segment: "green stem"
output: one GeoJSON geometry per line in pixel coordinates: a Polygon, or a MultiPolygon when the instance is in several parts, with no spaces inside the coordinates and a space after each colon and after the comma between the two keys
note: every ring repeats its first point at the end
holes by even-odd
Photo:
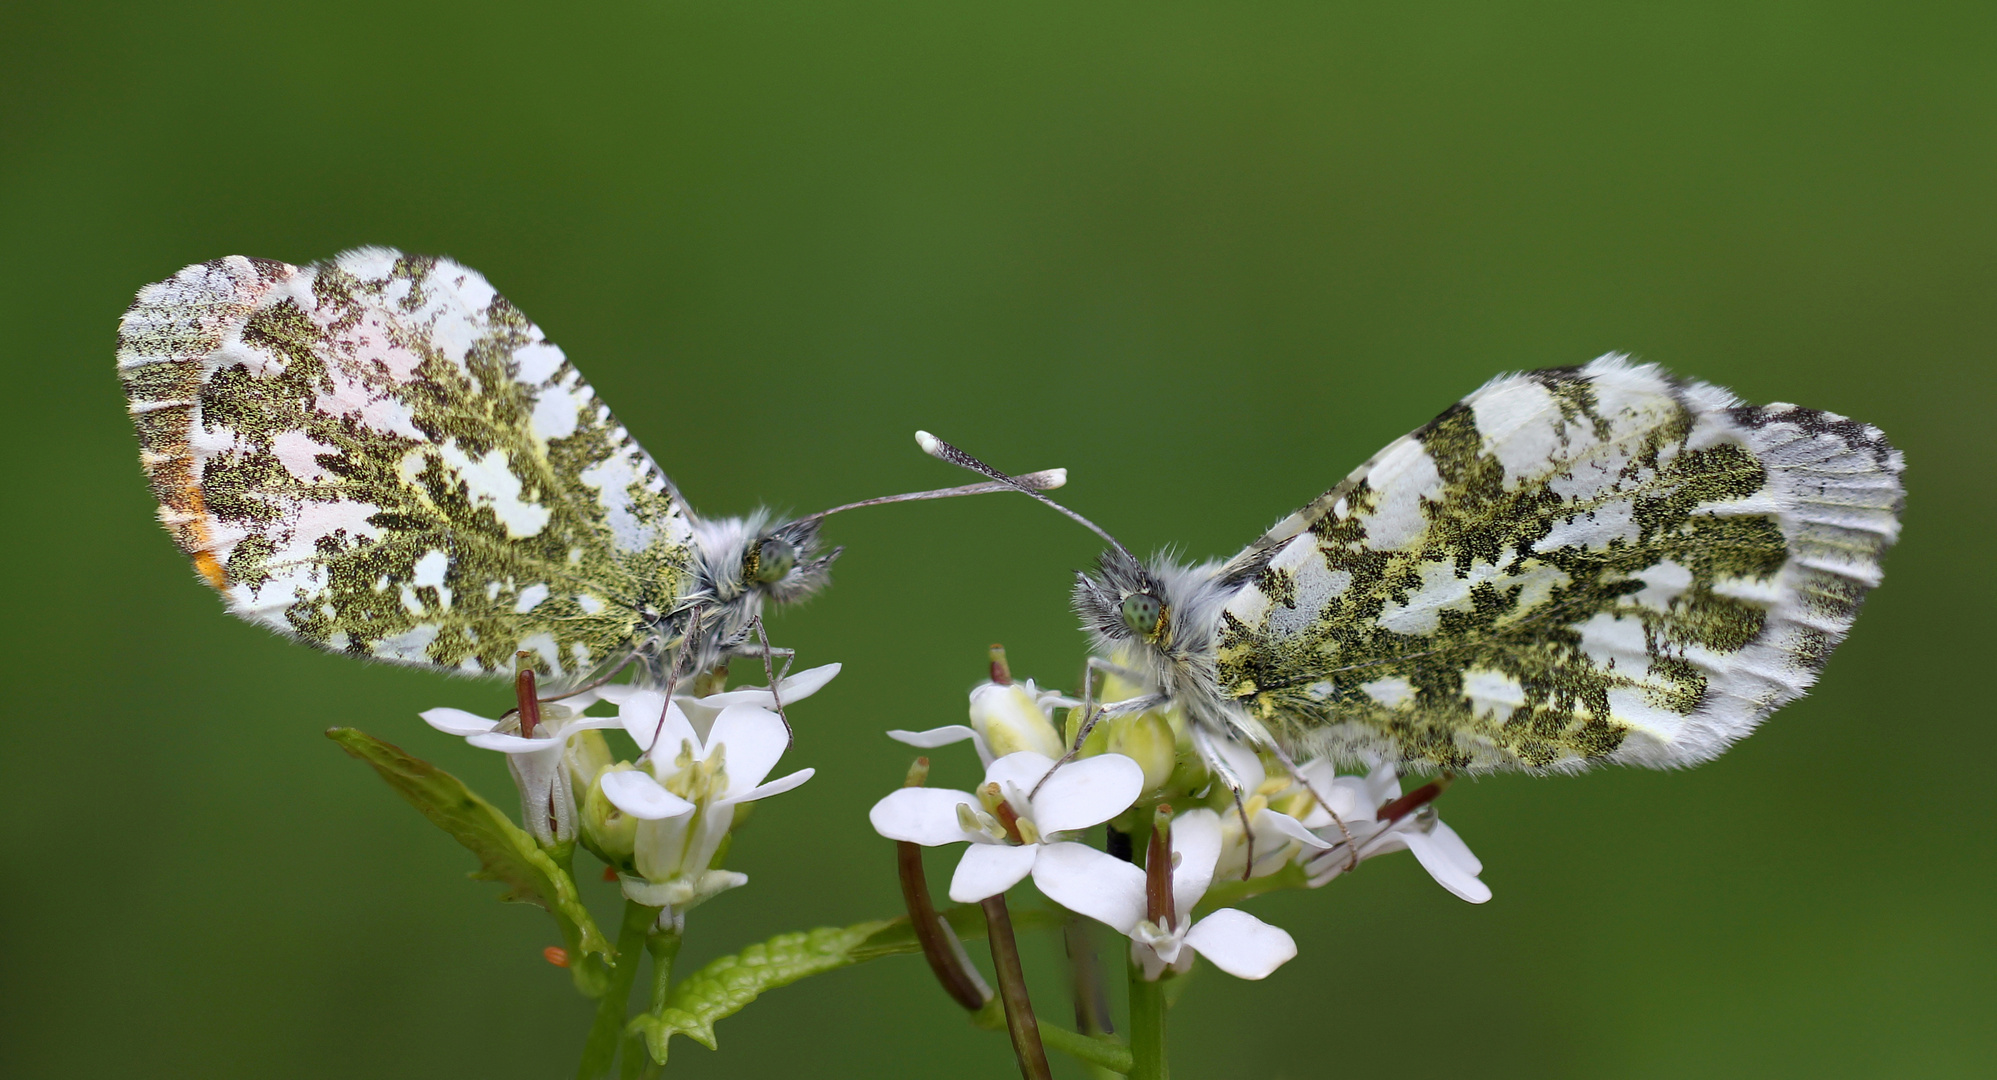
{"type": "Polygon", "coordinates": [[[1130,1050],[1108,1037],[1084,1035],[1059,1026],[1042,1022],[1039,1026],[1039,1034],[1045,1046],[1075,1058],[1089,1066],[1115,1074],[1128,1074],[1132,1068],[1132,1056],[1130,1050]]]}
{"type": "Polygon", "coordinates": [[[1168,1080],[1169,1068],[1166,1053],[1166,1016],[1167,1004],[1163,980],[1154,981],[1146,980],[1141,964],[1128,964],[1130,1028],[1132,1063],[1129,1075],[1133,1080],[1168,1080]]]}
{"type": "MultiPolygon", "coordinates": [[[[655,929],[646,937],[646,950],[652,961],[652,979],[649,997],[650,1003],[648,1014],[655,1015],[662,1013],[669,998],[675,961],[682,939],[682,933],[676,929],[661,931],[655,929]]],[[[623,1042],[620,1073],[621,1080],[651,1080],[661,1074],[663,1068],[650,1057],[642,1031],[627,1025],[623,1042]]]]}
{"type": "Polygon", "coordinates": [[[1000,893],[982,901],[996,976],[1014,1049],[1025,1080],[1051,1080],[1051,1072],[1028,995],[1018,950],[1004,896],[1000,893]]]}
{"type": "Polygon", "coordinates": [[[577,1080],[601,1080],[610,1076],[624,1030],[629,996],[642,956],[648,931],[658,918],[659,910],[627,899],[617,943],[617,960],[610,973],[609,983],[600,1001],[577,1071],[577,1080]]]}
{"type": "Polygon", "coordinates": [[[649,1012],[656,1015],[664,1011],[669,995],[674,964],[682,939],[682,934],[678,929],[649,933],[646,944],[646,948],[653,961],[652,981],[649,1012]]]}
{"type": "Polygon", "coordinates": [[[620,1080],[653,1080],[660,1075],[661,1069],[649,1056],[642,1033],[627,1030],[622,1042],[619,1072],[620,1080]]]}

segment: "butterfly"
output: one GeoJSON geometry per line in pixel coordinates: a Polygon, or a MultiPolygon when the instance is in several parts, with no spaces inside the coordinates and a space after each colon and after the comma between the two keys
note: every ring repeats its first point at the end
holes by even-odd
{"type": "MultiPolygon", "coordinates": [[[[1903,457],[1874,426],[1794,405],[1747,406],[1727,391],[1612,354],[1582,366],[1501,376],[1378,454],[1230,559],[1196,565],[1138,558],[1087,519],[1035,494],[1094,530],[1112,546],[1074,585],[1074,604],[1099,655],[1091,662],[1141,686],[1140,696],[1104,706],[1103,714],[1182,706],[1210,764],[1226,769],[1212,741],[1227,738],[1290,760],[1314,755],[1432,770],[1570,772],[1601,762],[1672,768],[1710,760],[1811,686],[1881,575],[1881,556],[1898,536],[1903,457]]],[[[917,437],[928,453],[997,478],[1003,475],[926,432],[917,437]]]]}
{"type": "MultiPolygon", "coordinates": [[[[162,523],[234,614],[326,651],[478,675],[513,674],[519,656],[551,685],[571,685],[635,662],[640,682],[662,683],[711,671],[735,655],[769,655],[759,622],[763,604],[797,602],[823,587],[840,549],[821,550],[820,524],[827,515],[864,505],[1011,489],[994,483],[873,499],[786,521],[760,511],[740,519],[698,516],[555,344],[476,272],[450,260],[365,247],[307,267],[236,256],[195,265],[143,290],[120,322],[117,365],[162,523]]],[[[1027,487],[1059,487],[1066,474],[1054,469],[1027,478],[1027,487]]]]}

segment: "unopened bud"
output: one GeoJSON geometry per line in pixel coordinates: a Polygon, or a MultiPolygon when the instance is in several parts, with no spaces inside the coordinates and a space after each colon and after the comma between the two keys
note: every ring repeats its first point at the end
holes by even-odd
{"type": "Polygon", "coordinates": [[[618,763],[605,768],[590,783],[581,808],[581,838],[586,846],[608,863],[628,866],[634,850],[639,820],[622,812],[606,797],[601,783],[602,777],[611,773],[637,769],[631,763],[618,763]]]}
{"type": "Polygon", "coordinates": [[[1177,738],[1170,724],[1162,714],[1155,712],[1121,717],[1098,726],[1109,728],[1104,746],[1106,752],[1124,755],[1137,762],[1144,772],[1144,793],[1154,794],[1166,788],[1177,765],[1177,738]]]}
{"type": "Polygon", "coordinates": [[[1050,719],[1023,685],[988,682],[971,691],[970,718],[972,727],[982,736],[993,755],[999,757],[1022,751],[1032,751],[1051,758],[1060,758],[1065,749],[1050,719]]]}
{"type": "MultiPolygon", "coordinates": [[[[1111,726],[1109,722],[1099,719],[1083,742],[1077,754],[1078,759],[1097,756],[1107,751],[1111,726]]],[[[1079,705],[1066,711],[1064,745],[1073,746],[1080,735],[1082,725],[1085,719],[1084,711],[1079,705]]]]}
{"type": "Polygon", "coordinates": [[[587,728],[570,736],[564,753],[566,766],[570,769],[574,790],[587,790],[601,772],[610,767],[614,760],[608,743],[601,731],[587,728]]]}

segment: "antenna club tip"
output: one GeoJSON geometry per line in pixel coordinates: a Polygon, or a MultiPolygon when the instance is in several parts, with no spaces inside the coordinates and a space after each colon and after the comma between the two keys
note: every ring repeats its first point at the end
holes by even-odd
{"type": "Polygon", "coordinates": [[[1045,482],[1042,490],[1052,490],[1064,487],[1068,478],[1068,471],[1064,468],[1057,468],[1044,471],[1045,482]]]}
{"type": "Polygon", "coordinates": [[[918,430],[915,434],[915,439],[918,445],[926,454],[935,455],[942,445],[941,441],[927,431],[918,430]]]}

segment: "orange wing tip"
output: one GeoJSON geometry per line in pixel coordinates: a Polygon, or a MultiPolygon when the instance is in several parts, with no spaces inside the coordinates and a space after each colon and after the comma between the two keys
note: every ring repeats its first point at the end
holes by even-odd
{"type": "Polygon", "coordinates": [[[210,586],[218,591],[226,590],[230,583],[223,565],[209,551],[198,551],[193,553],[193,559],[196,570],[210,586]]]}

